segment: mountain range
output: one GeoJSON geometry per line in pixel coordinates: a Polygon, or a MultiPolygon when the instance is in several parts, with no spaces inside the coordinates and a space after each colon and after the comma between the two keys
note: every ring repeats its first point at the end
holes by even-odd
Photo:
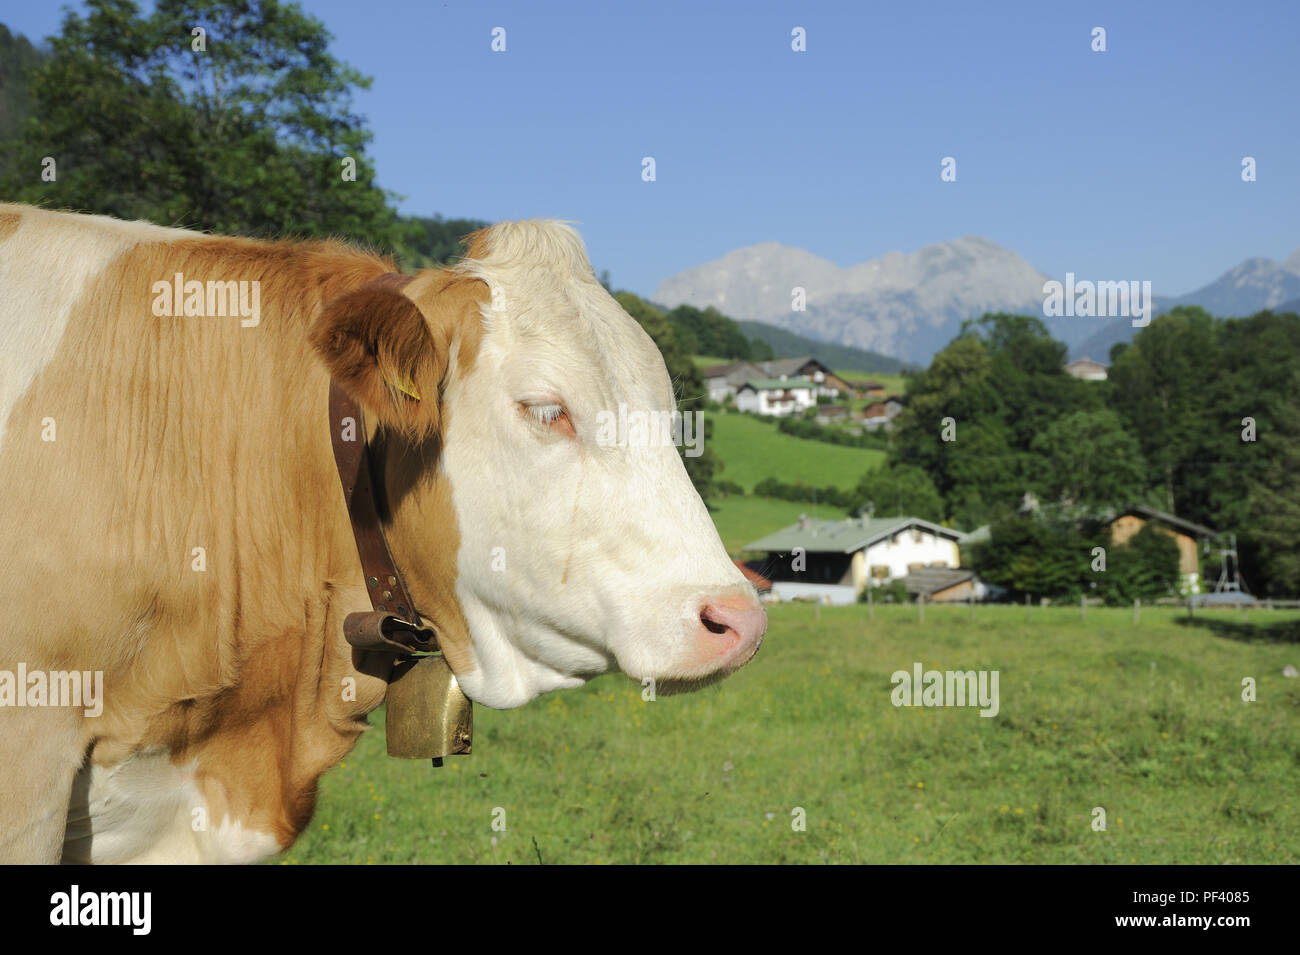
{"type": "MultiPolygon", "coordinates": [[[[831,344],[868,349],[911,363],[925,364],[958,333],[963,320],[996,311],[1043,316],[1044,283],[1054,278],[1037,270],[1019,254],[985,237],[967,236],[906,253],[896,252],[844,268],[801,249],[769,241],[735,250],[718,259],[672,275],[660,283],[652,299],[670,308],[684,303],[702,308],[712,306],[733,318],[764,323],[831,344]],[[795,309],[796,288],[804,290],[805,310],[795,309]]],[[[1180,304],[1199,305],[1218,317],[1248,315],[1265,308],[1280,310],[1300,306],[1300,249],[1281,264],[1265,258],[1250,258],[1205,286],[1181,297],[1153,296],[1153,315],[1180,304]]],[[[1052,334],[1069,346],[1071,357],[1089,356],[1106,362],[1112,344],[1130,339],[1137,332],[1129,318],[1042,318],[1052,334]]]]}

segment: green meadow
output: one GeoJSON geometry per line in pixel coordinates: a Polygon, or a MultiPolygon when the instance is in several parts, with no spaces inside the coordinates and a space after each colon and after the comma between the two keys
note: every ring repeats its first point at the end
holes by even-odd
{"type": "Polygon", "coordinates": [[[742,553],[746,544],[797,521],[801,513],[826,519],[844,517],[844,510],[823,505],[816,507],[808,503],[788,501],[751,495],[732,495],[725,498],[719,498],[709,504],[712,518],[727,552],[737,557],[742,553]]]}
{"type": "Polygon", "coordinates": [[[1300,863],[1300,680],[1282,676],[1286,664],[1300,665],[1300,615],[1277,612],[1204,612],[1188,624],[1184,611],[1145,609],[1135,626],[1131,610],[1037,608],[978,606],[971,624],[966,607],[927,606],[923,622],[912,605],[830,608],[790,603],[771,607],[769,632],[755,660],[728,681],[695,693],[643,701],[640,687],[623,676],[604,676],[580,690],[553,693],[512,712],[477,708],[473,756],[448,758],[444,768],[385,757],[382,709],[352,755],[322,780],[317,816],[283,863],[994,863],[1300,863]],[[1000,712],[987,719],[975,708],[894,707],[890,675],[919,661],[926,669],[997,670],[1000,712]],[[1242,701],[1242,680],[1255,680],[1256,701],[1242,701]],[[1105,831],[1092,828],[1097,806],[1106,812],[1105,831]]]}
{"type": "Polygon", "coordinates": [[[711,412],[705,415],[713,424],[712,438],[709,445],[725,466],[716,477],[722,480],[734,481],[749,491],[762,479],[774,477],[786,483],[803,483],[819,487],[832,486],[847,489],[854,487],[867,471],[880,466],[885,461],[885,451],[856,448],[794,437],[778,431],[775,420],[763,421],[749,415],[711,412]]]}

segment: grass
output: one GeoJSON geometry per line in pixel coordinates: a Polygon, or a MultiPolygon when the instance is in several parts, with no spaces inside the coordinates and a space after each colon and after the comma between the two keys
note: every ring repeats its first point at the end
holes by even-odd
{"type": "Polygon", "coordinates": [[[1281,612],[1251,614],[1252,624],[1179,623],[1176,610],[1145,610],[1137,627],[1126,610],[1036,609],[1029,624],[1021,607],[979,607],[973,626],[965,608],[928,607],[922,624],[914,607],[836,608],[790,604],[771,607],[769,633],[756,660],[723,684],[692,694],[642,702],[639,686],[620,676],[602,677],[580,690],[554,693],[513,712],[476,709],[475,755],[448,758],[445,769],[385,757],[382,727],[367,732],[350,758],[323,779],[316,818],[283,863],[594,863],[1300,863],[1300,797],[1294,785],[1300,760],[1300,680],[1282,677],[1283,665],[1300,662],[1300,623],[1281,612]],[[915,662],[928,668],[995,669],[1000,673],[1000,714],[986,719],[970,708],[894,708],[889,675],[915,662]],[[1241,680],[1256,678],[1258,702],[1241,701],[1241,680]],[[1107,810],[1106,832],[1091,829],[1093,808],[1107,810]],[[1291,629],[1276,634],[1260,622],[1285,619],[1291,629]],[[802,809],[807,831],[792,830],[792,812],[802,809]]]}
{"type": "Polygon", "coordinates": [[[706,413],[706,418],[714,423],[710,446],[725,466],[717,478],[736,482],[749,491],[763,478],[774,477],[786,483],[801,482],[818,487],[831,486],[847,489],[854,488],[865,472],[883,464],[885,452],[872,449],[863,449],[798,438],[778,432],[775,421],[765,422],[743,414],[706,413]]]}
{"type": "Polygon", "coordinates": [[[715,525],[728,553],[738,557],[746,544],[781,528],[796,522],[801,512],[820,518],[837,518],[845,516],[844,509],[806,503],[779,500],[771,498],[751,495],[737,496],[732,495],[712,502],[710,508],[715,525]]]}
{"type": "MultiPolygon", "coordinates": [[[[851,381],[856,380],[867,380],[879,382],[885,386],[886,395],[900,395],[904,393],[905,387],[903,375],[880,373],[867,373],[847,371],[835,371],[840,377],[851,381]]],[[[877,398],[869,401],[881,400],[877,398]]]]}

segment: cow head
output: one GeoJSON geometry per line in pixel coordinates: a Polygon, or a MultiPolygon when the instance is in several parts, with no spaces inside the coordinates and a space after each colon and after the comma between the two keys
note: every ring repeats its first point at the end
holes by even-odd
{"type": "Polygon", "coordinates": [[[453,268],[424,271],[402,289],[368,287],[330,304],[312,327],[312,341],[333,376],[360,401],[379,432],[372,438],[385,466],[390,545],[423,616],[438,629],[445,654],[470,698],[493,707],[515,707],[551,689],[577,686],[594,676],[619,669],[636,679],[654,678],[658,693],[705,684],[735,671],[754,655],[767,621],[752,587],[730,561],[675,449],[660,432],[612,427],[610,422],[673,412],[673,388],[657,346],[595,278],[579,236],[565,224],[534,221],[500,224],[473,236],[469,257],[453,268]]]}

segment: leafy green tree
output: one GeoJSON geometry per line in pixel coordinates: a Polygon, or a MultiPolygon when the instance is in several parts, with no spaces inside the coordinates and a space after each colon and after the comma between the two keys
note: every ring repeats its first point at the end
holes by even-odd
{"type": "Polygon", "coordinates": [[[989,540],[971,547],[969,558],[973,567],[983,580],[1007,588],[1015,596],[1062,598],[1077,598],[1091,583],[1091,548],[1097,543],[1091,538],[1080,534],[1072,523],[1048,520],[1018,514],[991,525],[989,540]]]}
{"type": "Polygon", "coordinates": [[[749,360],[754,357],[750,341],[735,322],[711,306],[702,310],[688,305],[680,305],[667,312],[665,318],[674,329],[681,345],[689,353],[741,360],[749,360]]]}
{"type": "Polygon", "coordinates": [[[1117,358],[1109,373],[1113,405],[1123,418],[1127,429],[1135,436],[1147,465],[1149,482],[1163,492],[1163,509],[1185,516],[1189,515],[1188,470],[1182,465],[1198,460],[1206,427],[1207,386],[1215,377],[1216,336],[1212,317],[1202,309],[1180,307],[1152,321],[1117,358]]]}
{"type": "Polygon", "coordinates": [[[467,250],[463,240],[467,235],[490,225],[486,221],[473,219],[445,219],[441,216],[436,215],[431,217],[403,217],[402,221],[407,230],[398,243],[397,252],[399,261],[404,269],[412,271],[451,263],[464,256],[467,250]]]}
{"type": "Polygon", "coordinates": [[[943,499],[926,473],[916,466],[896,464],[892,466],[873,469],[864,475],[852,492],[850,512],[854,514],[862,507],[870,507],[873,514],[880,516],[901,516],[918,517],[938,524],[946,518],[943,499]]]}
{"type": "MultiPolygon", "coordinates": [[[[42,62],[43,55],[25,36],[12,34],[6,26],[0,23],[0,143],[15,138],[32,108],[27,73],[42,62]]],[[[12,158],[0,153],[0,176],[10,171],[12,158]]]]}
{"type": "Polygon", "coordinates": [[[1131,605],[1135,599],[1149,600],[1177,593],[1180,571],[1180,558],[1177,545],[1171,536],[1149,522],[1123,546],[1108,548],[1105,573],[1094,573],[1097,594],[1109,605],[1131,605]]]}
{"type": "MultiPolygon", "coordinates": [[[[702,410],[707,394],[702,379],[689,353],[681,346],[674,328],[659,310],[633,293],[621,291],[614,294],[615,299],[633,319],[637,321],[656,344],[662,354],[677,397],[679,411],[690,412],[702,410]]],[[[719,472],[723,470],[723,465],[711,448],[712,422],[705,420],[704,449],[699,456],[686,456],[682,447],[683,462],[697,492],[707,501],[715,494],[714,480],[719,472]]]]}
{"type": "Polygon", "coordinates": [[[997,397],[990,380],[992,360],[984,343],[975,337],[964,336],[953,340],[947,347],[935,355],[929,367],[911,377],[908,382],[907,403],[894,422],[896,457],[899,462],[917,467],[929,474],[942,495],[953,491],[954,481],[947,466],[951,447],[940,438],[944,418],[964,415],[969,408],[996,407],[997,397]]]}
{"type": "Polygon", "coordinates": [[[1215,320],[1199,309],[1184,308],[1157,319],[1118,354],[1111,370],[1111,403],[1137,437],[1151,466],[1149,479],[1160,490],[1156,506],[1237,536],[1241,571],[1255,592],[1289,596],[1296,590],[1296,578],[1288,571],[1288,504],[1297,490],[1279,469],[1289,467],[1296,387],[1300,380],[1300,316],[1265,311],[1242,319],[1215,320]]]}
{"type": "Polygon", "coordinates": [[[29,73],[33,110],[10,154],[13,167],[0,187],[8,196],[60,207],[236,234],[342,235],[389,249],[397,244],[404,233],[364,151],[370,135],[349,105],[353,90],[368,86],[370,80],[330,55],[325,27],[294,4],[268,0],[160,0],[146,17],[131,0],[87,0],[85,16],[69,11],[52,43],[52,55],[29,73]],[[42,156],[57,160],[57,182],[41,181],[42,156]],[[345,181],[346,160],[355,161],[355,181],[345,181]],[[201,51],[192,29],[206,30],[201,51]]]}
{"type": "Polygon", "coordinates": [[[1107,507],[1118,507],[1139,499],[1144,490],[1145,466],[1137,440],[1127,431],[1117,412],[1104,409],[1099,411],[1077,411],[1057,419],[1032,442],[1032,450],[1043,459],[1045,474],[1044,488],[1052,499],[1081,514],[1096,513],[1107,507]]]}
{"type": "Polygon", "coordinates": [[[1025,492],[1048,497],[1048,469],[1038,441],[1062,415],[1103,410],[1104,394],[1093,382],[1082,382],[1063,373],[1065,346],[1052,339],[1040,319],[999,313],[964,323],[961,334],[934,357],[928,369],[908,377],[907,406],[895,423],[895,458],[926,471],[945,501],[947,512],[958,524],[973,526],[991,522],[1015,510],[1025,492]]]}
{"type": "Polygon", "coordinates": [[[1248,581],[1256,580],[1256,588],[1271,595],[1292,596],[1300,593],[1300,402],[1293,387],[1292,396],[1278,406],[1275,426],[1264,429],[1254,450],[1261,462],[1258,475],[1250,480],[1247,489],[1253,520],[1245,527],[1244,540],[1254,552],[1252,562],[1245,567],[1248,581]]]}

